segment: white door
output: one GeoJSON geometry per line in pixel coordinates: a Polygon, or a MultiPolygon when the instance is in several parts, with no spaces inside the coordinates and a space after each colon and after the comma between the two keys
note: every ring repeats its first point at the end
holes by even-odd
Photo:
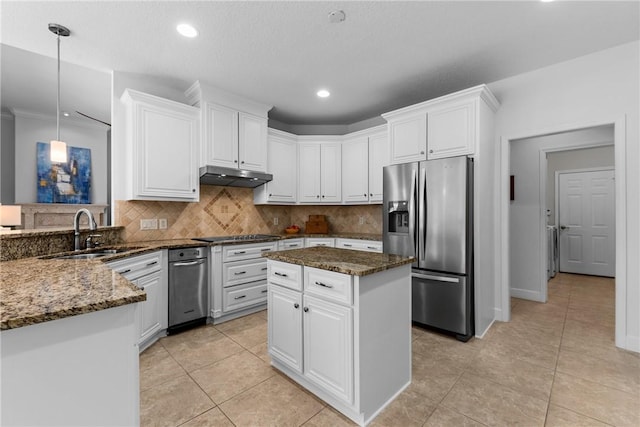
{"type": "Polygon", "coordinates": [[[344,202],[366,202],[369,200],[368,193],[368,172],[369,168],[368,161],[369,154],[368,149],[368,138],[365,136],[346,141],[342,145],[342,193],[344,202]]]}
{"type": "Polygon", "coordinates": [[[559,173],[559,188],[558,203],[560,246],[560,272],[612,277],[615,275],[614,208],[614,170],[609,170],[566,173],[559,173]]]}

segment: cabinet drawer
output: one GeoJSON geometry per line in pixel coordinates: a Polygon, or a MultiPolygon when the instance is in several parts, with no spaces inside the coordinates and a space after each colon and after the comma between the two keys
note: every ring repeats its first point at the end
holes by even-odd
{"type": "Polygon", "coordinates": [[[278,244],[278,249],[280,250],[299,249],[304,247],[304,240],[303,238],[300,238],[296,239],[289,239],[281,240],[278,244]]]}
{"type": "Polygon", "coordinates": [[[227,312],[254,305],[264,303],[267,301],[267,284],[265,279],[264,281],[250,283],[226,288],[223,289],[223,312],[227,312]]]}
{"type": "Polygon", "coordinates": [[[352,305],[353,301],[352,282],[352,277],[348,275],[309,267],[305,267],[304,272],[304,289],[306,293],[318,296],[325,299],[345,304],[352,305]]]}
{"type": "Polygon", "coordinates": [[[107,264],[110,268],[119,273],[129,280],[134,280],[137,278],[162,269],[162,251],[158,251],[151,253],[132,257],[112,262],[107,264]]]}
{"type": "Polygon", "coordinates": [[[367,240],[351,239],[337,238],[336,241],[336,247],[340,248],[365,251],[382,253],[382,242],[379,241],[367,240]]]}
{"type": "Polygon", "coordinates": [[[277,248],[277,240],[272,242],[268,242],[248,244],[236,245],[223,246],[223,262],[234,261],[261,257],[262,253],[269,251],[275,251],[277,248]]]}
{"type": "Polygon", "coordinates": [[[223,287],[227,287],[259,280],[266,280],[267,276],[267,259],[263,258],[245,260],[234,262],[224,263],[223,268],[223,287]]]}
{"type": "Polygon", "coordinates": [[[302,266],[298,265],[269,260],[268,267],[268,282],[276,284],[295,290],[302,291],[302,266]]]}
{"type": "Polygon", "coordinates": [[[326,246],[324,247],[335,247],[335,239],[333,238],[306,238],[305,245],[305,247],[326,246]]]}

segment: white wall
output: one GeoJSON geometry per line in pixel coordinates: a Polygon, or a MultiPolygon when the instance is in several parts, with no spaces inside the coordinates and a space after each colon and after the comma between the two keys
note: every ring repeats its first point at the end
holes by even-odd
{"type": "Polygon", "coordinates": [[[15,160],[15,145],[14,118],[12,114],[8,113],[2,113],[1,118],[0,161],[0,204],[13,204],[15,199],[15,187],[14,183],[15,167],[14,158],[15,160]]]}
{"type": "MultiPolygon", "coordinates": [[[[608,123],[625,118],[624,127],[616,138],[615,157],[617,170],[625,173],[616,176],[616,185],[620,192],[616,194],[616,214],[624,215],[626,234],[621,240],[617,234],[617,262],[625,269],[616,271],[617,302],[621,295],[625,303],[616,305],[616,345],[640,352],[640,260],[640,146],[639,142],[640,42],[636,41],[572,60],[489,84],[491,90],[502,103],[496,117],[496,142],[501,144],[500,167],[496,172],[496,187],[503,189],[495,202],[501,209],[501,216],[496,219],[503,228],[496,241],[496,259],[502,272],[502,283],[496,288],[496,309],[508,313],[508,276],[503,262],[508,258],[508,241],[502,237],[508,235],[508,189],[509,161],[507,140],[608,123]]],[[[616,215],[616,225],[621,223],[616,215]]]]}
{"type": "Polygon", "coordinates": [[[556,171],[574,170],[579,169],[602,167],[614,167],[613,129],[611,129],[611,145],[601,147],[555,152],[547,154],[547,172],[546,207],[548,211],[548,224],[554,225],[556,212],[555,201],[555,175],[556,171]]]}
{"type": "MultiPolygon", "coordinates": [[[[56,136],[56,122],[55,117],[48,117],[24,112],[14,111],[15,119],[15,203],[37,203],[37,195],[36,142],[48,142],[56,136]]],[[[102,125],[94,125],[88,119],[86,124],[79,122],[61,120],[60,125],[61,139],[71,146],[91,149],[92,177],[91,202],[95,204],[108,204],[107,195],[107,127],[102,125]]]]}
{"type": "MultiPolygon", "coordinates": [[[[602,126],[585,130],[517,140],[510,142],[510,175],[514,176],[515,200],[510,202],[509,220],[510,252],[510,284],[511,296],[542,302],[546,302],[546,270],[540,269],[546,258],[541,256],[541,247],[546,247],[546,241],[540,238],[540,212],[546,208],[545,199],[541,199],[541,170],[549,167],[541,163],[541,153],[575,147],[613,142],[613,126],[602,126]]],[[[574,154],[574,164],[578,164],[574,154]]],[[[553,189],[553,177],[551,183],[553,189]]]]}

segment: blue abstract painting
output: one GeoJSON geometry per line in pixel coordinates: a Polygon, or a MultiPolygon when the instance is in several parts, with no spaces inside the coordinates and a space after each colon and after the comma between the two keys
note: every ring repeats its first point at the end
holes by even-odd
{"type": "Polygon", "coordinates": [[[37,203],[46,203],[91,204],[91,150],[87,148],[73,147],[67,146],[67,163],[52,163],[50,159],[50,143],[37,142],[37,203]]]}

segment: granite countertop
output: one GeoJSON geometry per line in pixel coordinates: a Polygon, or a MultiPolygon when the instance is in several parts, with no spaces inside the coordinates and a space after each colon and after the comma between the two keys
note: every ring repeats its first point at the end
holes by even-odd
{"type": "Polygon", "coordinates": [[[294,264],[322,269],[357,276],[363,276],[412,263],[416,258],[379,253],[368,252],[326,247],[312,247],[285,251],[268,252],[262,255],[269,259],[294,264]]]}
{"type": "MultiPolygon", "coordinates": [[[[304,234],[294,235],[286,234],[248,241],[229,241],[210,243],[186,239],[177,239],[126,243],[107,247],[127,249],[126,251],[90,260],[82,259],[55,259],[56,256],[75,254],[74,250],[45,256],[25,258],[0,262],[0,330],[11,329],[147,300],[146,294],[126,279],[111,270],[105,263],[163,249],[254,243],[301,237],[337,237],[372,240],[381,240],[381,235],[356,233],[341,233],[343,234],[313,235],[304,234]]],[[[403,263],[389,255],[366,253],[367,262],[358,260],[357,251],[335,249],[348,253],[349,261],[340,263],[341,267],[332,266],[318,267],[358,275],[371,274],[403,263]]],[[[1,236],[5,238],[12,238],[31,233],[24,232],[1,236]]],[[[44,234],[57,234],[65,231],[51,230],[44,234]]],[[[98,248],[82,252],[99,251],[106,248],[98,248]]],[[[30,234],[42,236],[42,232],[30,234]]],[[[345,254],[341,259],[347,259],[345,254]]]]}
{"type": "Polygon", "coordinates": [[[113,271],[101,261],[93,260],[65,260],[24,258],[20,260],[2,262],[0,269],[0,330],[6,330],[96,311],[146,300],[146,293],[118,274],[113,271]]]}

